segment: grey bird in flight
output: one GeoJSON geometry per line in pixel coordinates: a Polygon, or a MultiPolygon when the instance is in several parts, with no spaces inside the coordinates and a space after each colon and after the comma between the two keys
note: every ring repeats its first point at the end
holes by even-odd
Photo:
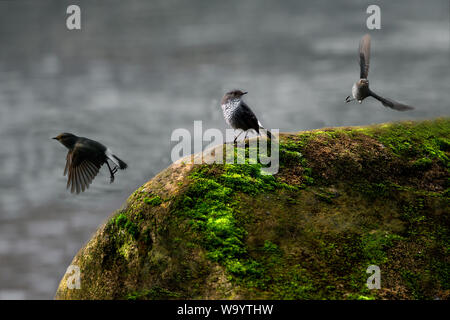
{"type": "Polygon", "coordinates": [[[70,133],[62,133],[52,139],[58,140],[62,144],[69,149],[66,158],[66,165],[64,171],[64,175],[68,174],[67,188],[71,187],[71,192],[81,193],[80,191],[84,192],[89,186],[99,171],[102,165],[106,163],[110,173],[110,183],[114,182],[114,174],[120,169],[127,169],[127,164],[113,154],[109,149],[99,142],[82,137],[79,137],[70,133]],[[108,161],[109,159],[112,162],[111,167],[108,161]]]}
{"type": "Polygon", "coordinates": [[[260,129],[266,130],[266,134],[269,139],[272,139],[272,135],[270,131],[265,129],[264,128],[248,105],[243,101],[242,96],[248,93],[240,90],[233,90],[226,93],[223,97],[221,101],[221,106],[226,123],[234,129],[239,129],[243,130],[234,139],[234,144],[238,137],[245,131],[244,141],[247,136],[249,130],[253,129],[260,135],[260,129]]]}
{"type": "Polygon", "coordinates": [[[382,97],[370,90],[369,85],[368,76],[370,56],[370,51],[371,39],[369,33],[363,36],[360,42],[359,49],[360,78],[352,87],[352,93],[353,99],[348,96],[345,101],[347,103],[351,101],[356,100],[360,103],[366,98],[370,96],[378,100],[386,107],[388,107],[398,111],[404,111],[414,109],[413,107],[400,103],[393,100],[382,97]]]}

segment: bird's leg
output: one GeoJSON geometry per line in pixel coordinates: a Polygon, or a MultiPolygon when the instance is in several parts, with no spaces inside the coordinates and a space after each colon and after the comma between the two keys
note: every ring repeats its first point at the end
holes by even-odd
{"type": "Polygon", "coordinates": [[[117,170],[116,166],[115,169],[114,167],[115,171],[112,170],[107,160],[106,163],[110,172],[110,183],[113,183],[114,179],[114,175],[117,171],[117,170]]]}
{"type": "Polygon", "coordinates": [[[347,98],[345,100],[346,104],[347,103],[352,101],[356,99],[351,99],[350,96],[347,96],[347,98]]]}
{"type": "Polygon", "coordinates": [[[112,173],[114,174],[118,171],[118,167],[116,166],[115,165],[112,169],[112,173]]]}
{"type": "Polygon", "coordinates": [[[241,131],[234,139],[234,143],[235,145],[238,138],[244,131],[241,131]]]}
{"type": "Polygon", "coordinates": [[[110,172],[113,174],[114,174],[118,171],[118,167],[116,166],[114,166],[110,172]]]}
{"type": "Polygon", "coordinates": [[[245,130],[244,143],[244,147],[248,146],[247,145],[247,142],[246,141],[249,130],[247,130],[246,132],[245,130]]]}

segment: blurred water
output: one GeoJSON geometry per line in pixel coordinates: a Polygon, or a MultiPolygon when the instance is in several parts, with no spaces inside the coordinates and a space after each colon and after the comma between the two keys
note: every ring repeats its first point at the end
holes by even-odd
{"type": "Polygon", "coordinates": [[[176,128],[193,128],[193,120],[203,120],[203,128],[226,128],[218,102],[226,89],[241,88],[249,91],[247,100],[266,127],[294,131],[330,126],[359,125],[405,119],[420,119],[449,115],[449,1],[375,1],[382,8],[382,30],[372,32],[371,86],[377,93],[418,106],[414,112],[401,113],[386,109],[369,99],[361,105],[343,103],[359,73],[356,53],[359,39],[365,32],[366,7],[374,1],[318,1],[311,3],[296,1],[203,1],[199,0],[121,1],[77,1],[82,10],[82,31],[68,31],[65,27],[65,10],[72,1],[0,1],[0,299],[49,299],[53,297],[59,281],[73,257],[102,222],[119,207],[133,190],[170,164],[170,133],[176,128]],[[111,184],[104,168],[86,193],[75,196],[65,190],[66,178],[62,176],[67,149],[50,138],[61,132],[71,132],[102,141],[129,164],[129,169],[117,175],[115,183],[111,184]]]}

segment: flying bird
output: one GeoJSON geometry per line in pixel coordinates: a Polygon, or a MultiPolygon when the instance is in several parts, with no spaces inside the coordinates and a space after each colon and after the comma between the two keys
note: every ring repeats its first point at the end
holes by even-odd
{"type": "Polygon", "coordinates": [[[371,39],[369,33],[363,36],[360,42],[359,49],[360,78],[352,87],[352,93],[353,99],[348,96],[345,101],[347,103],[351,101],[356,100],[360,103],[366,98],[370,96],[378,100],[386,107],[388,107],[398,111],[404,111],[414,109],[413,107],[397,102],[393,100],[382,97],[370,90],[369,85],[368,76],[370,57],[370,53],[371,39]]]}
{"type": "Polygon", "coordinates": [[[249,130],[253,129],[260,135],[260,129],[266,130],[266,134],[269,139],[272,139],[272,135],[270,131],[265,129],[264,128],[248,105],[243,101],[242,96],[248,93],[240,90],[234,90],[226,93],[223,97],[221,101],[221,106],[226,123],[234,129],[239,129],[243,130],[234,139],[234,143],[236,143],[237,138],[245,131],[244,141],[247,136],[249,130]]]}
{"type": "Polygon", "coordinates": [[[98,173],[102,165],[106,163],[110,173],[110,183],[114,182],[114,174],[120,169],[124,170],[128,165],[116,156],[106,147],[102,144],[96,141],[69,133],[62,133],[52,139],[58,140],[62,144],[69,149],[66,158],[66,165],[64,171],[64,176],[68,174],[67,189],[70,187],[72,193],[76,192],[78,194],[85,191],[98,173]],[[110,166],[108,160],[112,162],[110,166]]]}

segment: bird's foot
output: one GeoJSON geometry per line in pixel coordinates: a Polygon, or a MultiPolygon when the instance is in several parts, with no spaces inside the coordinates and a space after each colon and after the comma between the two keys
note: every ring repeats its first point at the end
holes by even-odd
{"type": "Polygon", "coordinates": [[[345,100],[346,103],[351,102],[349,101],[353,101],[352,100],[350,96],[347,96],[345,100]]]}

